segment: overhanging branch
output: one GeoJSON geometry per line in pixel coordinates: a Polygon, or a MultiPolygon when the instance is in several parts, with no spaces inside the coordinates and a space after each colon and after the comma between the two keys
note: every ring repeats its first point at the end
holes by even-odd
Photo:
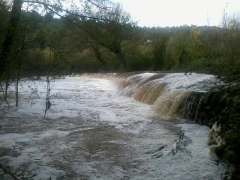
{"type": "MultiPolygon", "coordinates": [[[[46,8],[52,8],[52,10],[54,9],[55,14],[57,10],[58,11],[64,12],[68,14],[82,18],[89,19],[97,20],[101,21],[114,22],[116,22],[105,18],[89,16],[84,15],[72,12],[66,9],[61,8],[54,5],[53,5],[39,1],[34,1],[22,0],[22,3],[31,3],[40,4],[44,6],[46,8]]],[[[98,5],[94,3],[89,0],[86,1],[90,2],[95,5],[98,6],[98,5]]],[[[59,15],[59,14],[60,13],[56,14],[59,15]]],[[[62,15],[61,16],[62,18],[62,15]]]]}
{"type": "Polygon", "coordinates": [[[100,9],[107,10],[109,9],[106,7],[102,7],[95,3],[90,0],[88,0],[86,1],[94,5],[100,9]]]}

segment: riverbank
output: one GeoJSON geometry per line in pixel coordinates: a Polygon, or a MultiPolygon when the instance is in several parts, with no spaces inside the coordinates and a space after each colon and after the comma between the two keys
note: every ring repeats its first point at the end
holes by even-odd
{"type": "Polygon", "coordinates": [[[209,141],[210,149],[214,150],[220,161],[223,161],[229,169],[232,174],[232,179],[236,179],[236,180],[240,179],[240,156],[239,152],[240,148],[240,89],[239,85],[235,84],[234,85],[230,85],[226,87],[219,89],[219,91],[210,93],[206,102],[202,104],[199,110],[198,117],[195,121],[201,124],[205,124],[212,128],[209,134],[209,141]]]}

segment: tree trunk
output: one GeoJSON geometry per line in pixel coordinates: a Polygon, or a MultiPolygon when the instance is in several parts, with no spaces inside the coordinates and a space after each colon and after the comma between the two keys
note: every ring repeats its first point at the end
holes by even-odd
{"type": "Polygon", "coordinates": [[[102,58],[102,54],[99,49],[99,47],[93,46],[92,48],[98,61],[102,64],[102,67],[105,68],[103,69],[107,71],[108,69],[106,61],[102,58]]]}
{"type": "Polygon", "coordinates": [[[20,17],[22,4],[21,0],[14,0],[13,3],[12,9],[8,26],[7,32],[2,46],[2,50],[0,54],[0,78],[2,78],[2,76],[6,68],[7,63],[11,53],[12,46],[14,43],[14,38],[16,34],[17,30],[17,27],[20,21],[20,17]]]}

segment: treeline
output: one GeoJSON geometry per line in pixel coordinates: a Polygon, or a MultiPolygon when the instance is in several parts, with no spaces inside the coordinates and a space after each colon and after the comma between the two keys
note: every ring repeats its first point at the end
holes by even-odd
{"type": "MultiPolygon", "coordinates": [[[[160,71],[168,70],[179,71],[191,71],[222,74],[237,77],[239,73],[240,53],[240,21],[236,16],[228,17],[224,16],[222,24],[222,27],[216,27],[206,26],[202,27],[192,26],[171,27],[161,28],[139,27],[133,22],[128,14],[116,3],[110,10],[104,10],[98,11],[97,18],[80,17],[73,15],[61,16],[60,13],[49,11],[43,15],[32,9],[31,11],[24,10],[21,14],[20,23],[15,37],[11,55],[5,68],[6,72],[9,73],[10,78],[14,78],[19,73],[23,76],[40,76],[48,74],[54,74],[61,75],[86,72],[105,72],[159,70],[160,71]]],[[[10,8],[4,0],[1,0],[0,7],[0,43],[2,44],[6,35],[10,13],[10,8]]]]}

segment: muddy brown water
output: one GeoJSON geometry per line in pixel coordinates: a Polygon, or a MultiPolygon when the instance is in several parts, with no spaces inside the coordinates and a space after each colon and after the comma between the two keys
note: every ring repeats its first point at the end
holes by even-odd
{"type": "Polygon", "coordinates": [[[50,177],[53,179],[87,179],[91,180],[98,179],[168,179],[175,180],[180,179],[184,180],[191,179],[220,179],[224,171],[221,165],[211,160],[208,154],[208,149],[206,136],[209,128],[194,124],[183,124],[170,121],[164,121],[151,117],[151,106],[138,102],[131,98],[122,96],[117,94],[117,90],[110,80],[87,78],[69,78],[52,81],[52,108],[47,112],[47,116],[43,118],[45,94],[44,89],[45,82],[26,82],[22,84],[20,105],[19,108],[13,108],[14,102],[10,100],[11,109],[7,108],[2,102],[1,107],[0,122],[2,127],[0,130],[0,159],[2,163],[6,164],[19,171],[24,169],[38,175],[33,179],[47,179],[50,177]],[[29,86],[35,86],[38,90],[36,96],[32,95],[29,101],[29,86]],[[185,131],[183,138],[179,140],[179,134],[181,128],[185,131]],[[178,150],[176,147],[178,142],[180,144],[178,150]]]}

